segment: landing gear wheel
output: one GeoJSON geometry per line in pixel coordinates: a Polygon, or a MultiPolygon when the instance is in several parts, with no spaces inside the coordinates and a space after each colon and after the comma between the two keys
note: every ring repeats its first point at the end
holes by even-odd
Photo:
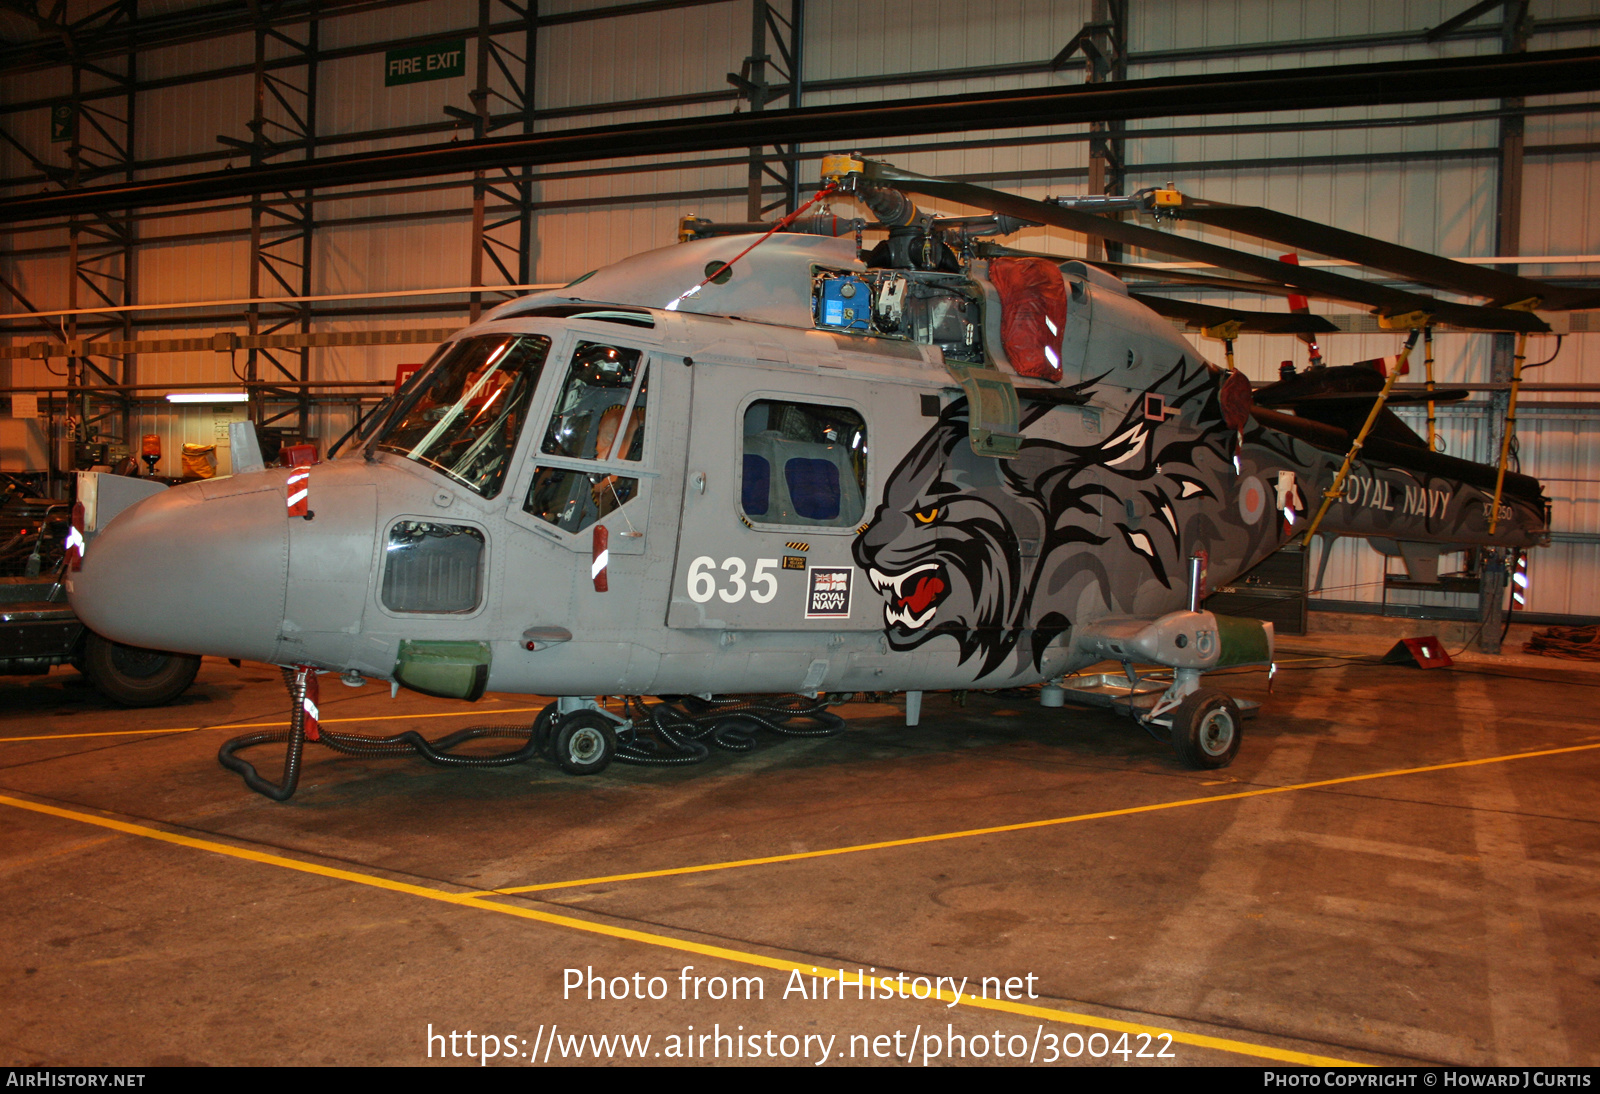
{"type": "Polygon", "coordinates": [[[533,725],[532,734],[536,750],[540,756],[553,761],[552,743],[554,719],[558,711],[558,702],[552,702],[541,709],[533,725]]]}
{"type": "Polygon", "coordinates": [[[1217,769],[1230,765],[1237,753],[1242,739],[1242,715],[1233,700],[1223,693],[1208,689],[1202,689],[1187,697],[1172,714],[1172,743],[1180,761],[1187,767],[1194,769],[1217,769]]]}
{"type": "Polygon", "coordinates": [[[561,716],[555,726],[551,746],[554,762],[571,775],[588,775],[597,774],[608,766],[616,750],[616,736],[611,720],[593,710],[578,710],[561,716]]]}
{"type": "Polygon", "coordinates": [[[186,690],[197,676],[201,657],[139,648],[114,642],[91,631],[85,634],[81,657],[81,670],[93,686],[105,696],[123,705],[136,707],[165,705],[186,690]]]}

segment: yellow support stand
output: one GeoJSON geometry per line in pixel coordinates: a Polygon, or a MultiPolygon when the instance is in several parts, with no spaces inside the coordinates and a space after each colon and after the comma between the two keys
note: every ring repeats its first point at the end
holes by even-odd
{"type": "Polygon", "coordinates": [[[1431,326],[1424,330],[1426,389],[1429,396],[1427,403],[1427,444],[1429,452],[1438,451],[1435,409],[1436,405],[1432,398],[1434,390],[1434,359],[1431,326]]]}
{"type": "Polygon", "coordinates": [[[1493,535],[1497,528],[1500,504],[1511,442],[1515,432],[1516,411],[1526,347],[1527,333],[1519,333],[1516,347],[1507,413],[1499,457],[1495,490],[1491,510],[1489,532],[1493,535]]]}
{"type": "Polygon", "coordinates": [[[1302,546],[1308,548],[1321,522],[1334,500],[1342,496],[1342,487],[1359,452],[1383,408],[1397,378],[1405,369],[1406,363],[1420,333],[1413,328],[1400,355],[1386,377],[1384,385],[1364,423],[1353,442],[1331,486],[1324,492],[1321,506],[1306,531],[1302,546]]]}
{"type": "Polygon", "coordinates": [[[1203,327],[1201,332],[1204,337],[1220,340],[1224,342],[1227,367],[1230,372],[1236,369],[1233,349],[1234,343],[1242,329],[1242,323],[1237,320],[1228,320],[1216,325],[1203,327]]]}
{"type": "Polygon", "coordinates": [[[1425,329],[1431,324],[1432,316],[1422,311],[1414,311],[1397,315],[1378,315],[1379,327],[1385,330],[1410,330],[1414,332],[1419,329],[1425,329]]]}

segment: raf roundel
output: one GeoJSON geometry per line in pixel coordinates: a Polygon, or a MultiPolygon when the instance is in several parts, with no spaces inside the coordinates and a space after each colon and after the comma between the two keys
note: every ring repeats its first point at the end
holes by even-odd
{"type": "Polygon", "coordinates": [[[1242,518],[1250,524],[1258,523],[1266,509],[1267,498],[1264,486],[1256,476],[1246,476],[1239,486],[1238,508],[1242,518]]]}

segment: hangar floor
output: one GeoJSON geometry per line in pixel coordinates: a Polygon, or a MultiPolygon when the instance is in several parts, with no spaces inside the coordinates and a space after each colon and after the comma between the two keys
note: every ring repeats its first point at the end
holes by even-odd
{"type": "MultiPolygon", "coordinates": [[[[288,701],[272,669],[207,661],[194,689],[171,708],[133,712],[111,708],[70,671],[0,681],[0,905],[8,925],[0,945],[0,1056],[10,1065],[471,1063],[468,1051],[493,1063],[693,1062],[925,1063],[1234,1064],[1350,1062],[1581,1065],[1600,1064],[1600,702],[1600,676],[1585,666],[1533,658],[1471,661],[1443,671],[1309,658],[1329,645],[1294,639],[1270,697],[1260,671],[1214,681],[1265,704],[1231,769],[1197,774],[1125,719],[988,695],[929,697],[916,730],[891,705],[851,705],[843,737],[780,741],[683,770],[622,767],[579,780],[545,764],[487,771],[439,770],[413,760],[362,761],[310,748],[298,796],[281,805],[255,795],[214,761],[217,745],[246,726],[282,722],[288,701]],[[888,999],[870,976],[898,976],[888,999]],[[844,969],[845,992],[820,974],[844,969]]],[[[415,728],[432,736],[474,722],[531,720],[529,698],[491,695],[478,707],[327,683],[322,715],[348,731],[415,728]]]]}

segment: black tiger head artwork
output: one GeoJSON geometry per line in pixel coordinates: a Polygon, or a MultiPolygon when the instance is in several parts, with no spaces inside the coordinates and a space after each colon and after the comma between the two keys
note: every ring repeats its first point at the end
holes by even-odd
{"type": "Polygon", "coordinates": [[[1192,545],[1227,543],[1229,555],[1259,555],[1273,532],[1271,519],[1252,524],[1237,518],[1231,496],[1233,432],[1222,421],[1216,375],[1206,364],[1181,359],[1147,391],[1166,393],[1150,403],[1137,397],[1120,421],[1091,436],[1080,430],[1038,428],[1048,414],[1083,415],[1077,407],[1029,406],[1022,417],[1024,441],[1012,460],[977,456],[968,442],[967,404],[957,399],[889,475],[879,508],[854,543],[853,557],[884,600],[885,635],[891,648],[904,652],[948,634],[979,680],[1003,668],[1007,676],[1041,660],[1046,646],[1079,619],[1113,613],[1154,614],[1181,606],[1187,587],[1186,557],[1192,545]],[[1054,437],[1082,437],[1077,445],[1054,437]]]}
{"type": "Polygon", "coordinates": [[[899,650],[913,649],[939,634],[950,634],[959,644],[963,662],[986,652],[991,636],[1004,630],[1023,591],[1024,570],[1018,542],[1044,535],[1045,515],[1036,498],[1011,486],[999,461],[974,456],[968,444],[965,403],[946,408],[939,421],[896,468],[886,483],[883,502],[852,550],[874,588],[885,597],[884,620],[890,646],[899,650]]]}

